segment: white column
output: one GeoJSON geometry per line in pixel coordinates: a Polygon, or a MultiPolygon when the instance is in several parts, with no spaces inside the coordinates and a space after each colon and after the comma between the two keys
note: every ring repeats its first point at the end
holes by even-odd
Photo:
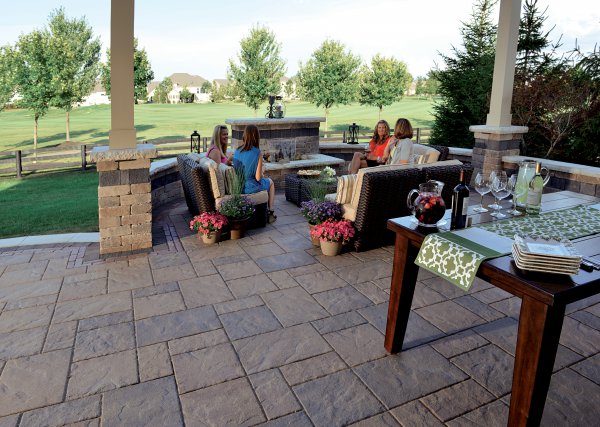
{"type": "Polygon", "coordinates": [[[136,132],[134,126],[134,6],[134,0],[111,0],[111,129],[109,133],[109,149],[136,148],[136,132]]]}
{"type": "Polygon", "coordinates": [[[491,97],[490,110],[486,122],[486,126],[493,126],[502,127],[511,125],[511,107],[514,77],[515,63],[517,50],[521,5],[521,0],[501,0],[498,28],[494,71],[491,97]]]}

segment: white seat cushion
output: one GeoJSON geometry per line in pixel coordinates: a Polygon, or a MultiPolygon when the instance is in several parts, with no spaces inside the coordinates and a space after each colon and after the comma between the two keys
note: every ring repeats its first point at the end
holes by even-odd
{"type": "Polygon", "coordinates": [[[426,157],[424,163],[430,163],[437,162],[439,157],[441,153],[436,149],[425,145],[417,144],[413,144],[413,153],[416,155],[422,155],[426,157]]]}
{"type": "MultiPolygon", "coordinates": [[[[259,191],[261,192],[250,194],[244,194],[249,197],[255,205],[267,203],[268,201],[268,191],[259,191]]],[[[215,198],[215,205],[217,209],[218,209],[223,201],[228,199],[232,197],[232,195],[226,195],[223,197],[215,198]]]]}

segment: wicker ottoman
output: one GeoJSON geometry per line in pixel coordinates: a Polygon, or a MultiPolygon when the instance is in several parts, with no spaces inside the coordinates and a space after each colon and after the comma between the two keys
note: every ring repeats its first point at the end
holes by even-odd
{"type": "MultiPolygon", "coordinates": [[[[310,184],[315,181],[315,178],[307,178],[299,176],[296,174],[289,174],[285,176],[285,192],[286,200],[292,202],[297,206],[300,207],[302,202],[310,200],[310,184]]],[[[337,189],[337,179],[332,182],[327,184],[327,193],[335,193],[337,189]]]]}

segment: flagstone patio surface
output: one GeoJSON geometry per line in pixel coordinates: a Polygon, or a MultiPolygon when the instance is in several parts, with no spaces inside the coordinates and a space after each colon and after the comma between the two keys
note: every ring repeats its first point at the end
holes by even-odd
{"type": "MultiPolygon", "coordinates": [[[[393,247],[326,258],[309,242],[306,223],[296,207],[277,195],[279,221],[263,229],[253,230],[243,239],[206,247],[187,227],[189,216],[184,202],[155,213],[153,253],[99,260],[97,244],[77,243],[7,249],[0,251],[0,426],[214,426],[237,425],[294,426],[506,426],[520,301],[480,280],[467,293],[424,271],[420,273],[403,353],[389,356],[383,348],[393,247]]],[[[600,296],[568,307],[542,424],[548,426],[598,426],[600,409],[600,296]]]]}

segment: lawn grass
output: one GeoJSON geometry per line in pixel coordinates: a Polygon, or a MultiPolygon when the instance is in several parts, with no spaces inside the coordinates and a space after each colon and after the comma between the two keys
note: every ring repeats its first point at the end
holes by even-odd
{"type": "Polygon", "coordinates": [[[18,236],[62,233],[98,231],[98,198],[97,194],[98,180],[98,174],[94,169],[89,171],[63,172],[30,175],[21,179],[0,179],[0,238],[18,236]]]}
{"type": "MultiPolygon", "coordinates": [[[[213,104],[140,104],[135,106],[135,122],[138,140],[175,139],[188,138],[194,130],[198,130],[202,136],[210,136],[215,125],[229,118],[245,118],[254,116],[253,110],[240,103],[226,102],[213,104]]],[[[96,144],[108,144],[108,134],[110,127],[110,105],[105,105],[76,108],[71,114],[71,140],[79,143],[96,144]]],[[[17,149],[28,150],[33,148],[33,121],[31,112],[27,110],[8,110],[0,113],[0,151],[17,149]]],[[[372,129],[378,119],[378,109],[357,104],[331,107],[329,119],[329,130],[345,131],[354,122],[363,129],[372,129]]],[[[433,119],[431,113],[432,101],[411,97],[384,108],[382,118],[388,120],[392,126],[397,118],[404,117],[410,119],[414,127],[432,127],[433,119]]],[[[52,109],[39,122],[38,147],[57,146],[65,142],[65,115],[62,110],[52,109]]],[[[324,109],[305,102],[295,101],[286,103],[286,116],[324,116],[324,109]]],[[[265,116],[266,104],[258,112],[259,117],[265,116]]],[[[324,123],[320,128],[324,130],[324,123]]]]}

